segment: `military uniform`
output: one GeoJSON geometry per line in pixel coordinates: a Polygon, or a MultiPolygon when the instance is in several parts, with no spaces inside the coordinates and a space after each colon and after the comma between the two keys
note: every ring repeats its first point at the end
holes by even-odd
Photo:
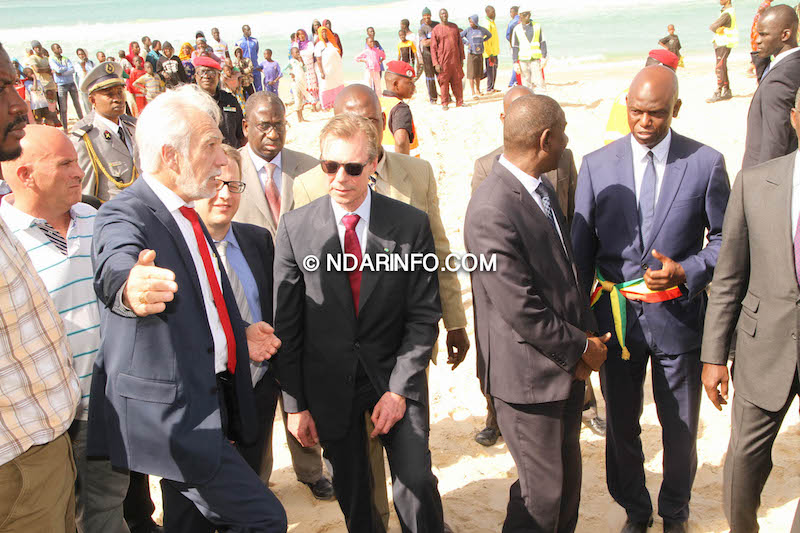
{"type": "Polygon", "coordinates": [[[136,119],[127,115],[119,116],[119,131],[115,132],[93,111],[74,126],[71,139],[78,154],[78,162],[85,174],[83,182],[83,193],[97,197],[103,202],[107,201],[133,182],[140,173],[138,150],[134,141],[136,119]],[[124,144],[120,133],[125,136],[124,144]]]}
{"type": "MultiPolygon", "coordinates": [[[[74,125],[71,138],[78,155],[78,162],[85,174],[83,182],[83,193],[95,197],[104,202],[112,198],[123,189],[132,184],[139,175],[139,156],[135,141],[135,133],[136,119],[127,115],[121,115],[117,125],[111,120],[100,115],[94,110],[74,125]]],[[[90,94],[94,91],[116,86],[124,86],[121,64],[111,62],[103,62],[88,73],[81,85],[81,91],[90,94]]]]}

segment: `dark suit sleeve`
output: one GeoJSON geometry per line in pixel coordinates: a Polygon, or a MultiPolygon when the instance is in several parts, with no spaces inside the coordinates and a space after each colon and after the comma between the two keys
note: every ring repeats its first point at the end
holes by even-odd
{"type": "Polygon", "coordinates": [[[276,241],[274,270],[274,326],[276,333],[282,344],[275,358],[278,376],[283,392],[284,409],[288,413],[296,413],[307,409],[303,388],[302,359],[305,286],[302,272],[296,261],[286,226],[285,217],[278,226],[276,241]]]}
{"type": "Polygon", "coordinates": [[[568,181],[568,199],[567,212],[564,214],[567,221],[567,227],[571,229],[575,213],[575,199],[578,177],[578,173],[573,155],[570,159],[568,181]]]}
{"type": "Polygon", "coordinates": [[[768,89],[768,93],[763,95],[760,99],[761,105],[761,139],[758,163],[762,163],[788,154],[794,149],[793,142],[795,132],[790,121],[790,110],[794,107],[796,91],[792,86],[792,80],[787,77],[771,77],[767,78],[770,87],[760,87],[759,90],[768,89]]]}
{"type": "Polygon", "coordinates": [[[465,227],[465,235],[470,253],[488,258],[496,257],[496,268],[492,271],[475,271],[471,274],[474,281],[479,279],[495,309],[505,323],[509,324],[522,339],[570,373],[585,350],[587,340],[585,332],[567,322],[555,313],[536,290],[537,280],[533,278],[529,265],[520,257],[522,244],[516,229],[505,213],[496,207],[484,205],[476,208],[465,227]]]}
{"type": "MultiPolygon", "coordinates": [[[[98,298],[104,305],[113,310],[116,295],[128,278],[130,271],[137,262],[139,253],[147,247],[143,229],[144,223],[132,207],[132,203],[124,202],[107,202],[98,212],[94,228],[92,260],[95,272],[94,279],[94,288],[98,298]]],[[[158,265],[158,256],[154,261],[158,265]]]]}
{"type": "Polygon", "coordinates": [[[686,286],[689,292],[688,298],[692,298],[705,289],[711,281],[717,261],[722,238],[723,221],[730,193],[730,187],[723,156],[719,153],[712,167],[711,174],[705,196],[705,217],[708,230],[708,241],[706,245],[699,253],[680,262],[686,274],[686,286]]]}
{"type": "MultiPolygon", "coordinates": [[[[405,322],[405,331],[396,355],[396,362],[389,379],[389,391],[419,402],[427,403],[427,389],[421,385],[426,379],[425,372],[431,360],[432,351],[438,335],[438,323],[442,315],[437,272],[431,272],[419,267],[409,274],[411,278],[406,299],[405,322]]],[[[412,253],[426,255],[435,253],[433,235],[426,215],[414,242],[412,253]]]]}
{"type": "Polygon", "coordinates": [[[749,230],[744,210],[743,177],[741,172],[734,183],[726,213],[722,234],[722,242],[716,267],[705,319],[701,356],[702,362],[722,365],[727,363],[732,338],[741,309],[741,303],[746,291],[750,270],[749,230]]]}
{"type": "Polygon", "coordinates": [[[594,225],[595,201],[589,162],[585,158],[577,179],[575,197],[575,211],[571,229],[571,237],[573,252],[578,273],[579,285],[587,296],[591,290],[595,275],[595,258],[597,246],[596,233],[594,225]]]}

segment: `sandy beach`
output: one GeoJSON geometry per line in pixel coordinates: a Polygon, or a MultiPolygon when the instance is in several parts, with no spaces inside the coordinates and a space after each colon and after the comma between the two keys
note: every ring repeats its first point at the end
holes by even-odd
{"type": "MultiPolygon", "coordinates": [[[[430,367],[431,418],[431,449],[446,519],[457,533],[500,532],[511,483],[517,478],[514,463],[502,439],[487,449],[474,442],[473,437],[483,426],[486,408],[475,374],[472,302],[468,278],[462,278],[463,299],[469,320],[468,331],[473,344],[464,363],[454,371],[444,364],[430,367]]],[[[463,223],[469,195],[474,160],[502,143],[500,119],[502,93],[475,101],[465,89],[466,107],[445,111],[428,103],[423,79],[411,104],[424,158],[431,162],[437,177],[442,215],[453,250],[463,251],[463,223]]],[[[687,68],[679,70],[683,106],[673,126],[676,131],[710,145],[724,154],[731,182],[739,170],[743,153],[747,110],[757,83],[745,76],[746,64],[742,56],[735,56],[730,65],[734,99],[716,104],[705,103],[715,88],[712,51],[707,56],[686,57],[687,68]]],[[[599,64],[578,69],[548,69],[549,94],[559,101],[567,114],[569,141],[579,167],[583,155],[600,147],[611,102],[628,84],[641,65],[617,66],[611,72],[599,64]]],[[[703,395],[698,445],[699,462],[691,506],[690,531],[708,533],[728,530],[722,507],[722,470],[730,429],[730,407],[719,413],[703,395]]],[[[796,452],[800,443],[798,404],[794,401],[774,448],[774,468],[765,488],[759,516],[762,532],[788,532],[800,494],[800,461],[796,452]]],[[[316,502],[306,487],[295,480],[280,417],[274,431],[274,468],[271,487],[286,508],[292,533],[338,533],[346,531],[337,502],[316,502]]],[[[626,513],[612,501],[605,484],[604,441],[585,428],[582,432],[583,470],[582,502],[577,532],[619,532],[626,513]]],[[[655,505],[662,472],[661,434],[648,375],[642,425],[648,486],[655,505]]],[[[290,113],[287,146],[318,156],[318,132],[331,113],[305,113],[308,122],[298,124],[295,115],[290,113]]],[[[510,71],[499,72],[499,88],[505,89],[510,71]]],[[[389,532],[401,531],[393,512],[389,532]]],[[[662,531],[659,518],[651,531],[662,531]]],[[[592,379],[599,395],[599,382],[595,373],[592,379]]],[[[444,351],[444,331],[438,344],[444,351]]],[[[153,499],[159,498],[154,480],[153,499]]],[[[288,80],[284,80],[282,90],[288,90],[288,80]]],[[[447,360],[442,350],[437,359],[447,360]]],[[[160,504],[155,516],[160,521],[160,504]]]]}

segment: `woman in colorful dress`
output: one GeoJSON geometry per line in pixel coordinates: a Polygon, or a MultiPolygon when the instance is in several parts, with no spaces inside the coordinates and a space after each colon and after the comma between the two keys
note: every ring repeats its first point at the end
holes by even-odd
{"type": "Polygon", "coordinates": [[[309,40],[305,30],[299,29],[296,33],[296,45],[299,51],[299,54],[305,67],[306,73],[306,91],[309,98],[308,102],[316,112],[319,110],[319,86],[315,66],[314,47],[309,40]]]}
{"type": "Polygon", "coordinates": [[[318,31],[319,40],[314,48],[314,54],[320,80],[320,100],[322,104],[322,108],[327,110],[333,107],[334,100],[338,94],[344,87],[343,63],[339,50],[333,41],[332,32],[324,27],[320,27],[318,31]]]}
{"type": "Polygon", "coordinates": [[[182,63],[190,83],[194,83],[195,77],[195,70],[194,66],[192,62],[192,53],[194,50],[192,46],[189,42],[184,42],[181,47],[179,57],[182,63]]]}

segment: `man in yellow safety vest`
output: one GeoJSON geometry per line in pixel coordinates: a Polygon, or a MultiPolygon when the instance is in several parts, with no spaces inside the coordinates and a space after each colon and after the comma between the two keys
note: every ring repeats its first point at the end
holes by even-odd
{"type": "Polygon", "coordinates": [[[735,47],[738,42],[738,34],[735,11],[732,5],[732,0],[720,0],[721,10],[721,15],[709,28],[714,34],[713,42],[715,47],[716,65],[715,70],[717,78],[717,90],[707,102],[712,103],[733,98],[729,84],[727,62],[731,49],[735,47]]]}
{"type": "Polygon", "coordinates": [[[542,35],[541,25],[531,20],[531,9],[524,7],[519,10],[520,23],[513,30],[511,43],[513,52],[513,59],[516,66],[519,70],[522,84],[532,89],[539,87],[546,92],[546,88],[543,73],[543,60],[546,61],[547,53],[546,44],[543,40],[542,35]],[[535,73],[536,81],[532,81],[535,73]]]}

